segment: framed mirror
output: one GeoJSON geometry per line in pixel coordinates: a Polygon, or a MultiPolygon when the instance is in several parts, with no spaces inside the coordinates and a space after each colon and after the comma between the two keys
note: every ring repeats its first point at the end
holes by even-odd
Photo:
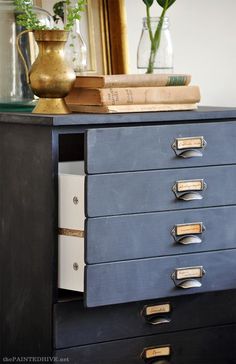
{"type": "MultiPolygon", "coordinates": [[[[128,73],[128,53],[127,30],[126,13],[125,0],[87,0],[86,10],[82,15],[80,23],[81,34],[87,46],[87,69],[86,73],[103,74],[117,74],[128,73]]],[[[36,6],[42,7],[52,13],[54,4],[60,0],[33,0],[36,6]]]]}

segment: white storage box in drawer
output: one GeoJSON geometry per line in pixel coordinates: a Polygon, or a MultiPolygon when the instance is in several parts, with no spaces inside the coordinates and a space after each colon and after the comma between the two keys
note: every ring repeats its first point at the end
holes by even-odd
{"type": "Polygon", "coordinates": [[[58,261],[59,265],[58,274],[58,288],[76,291],[83,292],[84,290],[84,239],[76,237],[70,236],[59,235],[58,241],[59,247],[58,261]]]}
{"type": "Polygon", "coordinates": [[[60,229],[84,230],[84,185],[85,181],[84,166],[84,162],[64,162],[59,164],[58,188],[59,192],[59,211],[58,224],[60,229]]]}

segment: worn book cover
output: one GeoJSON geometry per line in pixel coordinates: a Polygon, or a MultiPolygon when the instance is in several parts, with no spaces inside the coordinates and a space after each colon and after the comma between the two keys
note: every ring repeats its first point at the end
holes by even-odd
{"type": "Polygon", "coordinates": [[[185,74],[121,74],[117,75],[105,75],[83,76],[77,76],[74,87],[97,88],[123,87],[143,87],[150,86],[154,87],[161,86],[173,86],[188,85],[191,80],[191,75],[185,74]]]}
{"type": "Polygon", "coordinates": [[[107,88],[95,89],[77,88],[73,89],[66,99],[67,104],[90,105],[113,105],[156,104],[167,104],[172,103],[176,104],[185,103],[196,103],[200,101],[200,91],[198,86],[175,86],[171,87],[144,87],[122,88],[107,88]]]}

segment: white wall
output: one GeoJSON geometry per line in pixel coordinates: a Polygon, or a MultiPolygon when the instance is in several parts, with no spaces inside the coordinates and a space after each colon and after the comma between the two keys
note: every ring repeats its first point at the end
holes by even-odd
{"type": "MultiPolygon", "coordinates": [[[[191,73],[192,77],[192,84],[198,84],[201,89],[202,98],[201,105],[228,106],[236,106],[236,17],[236,0],[176,0],[176,2],[169,10],[169,14],[171,25],[171,32],[174,49],[174,60],[175,72],[191,73]]],[[[126,0],[128,24],[129,51],[130,57],[130,73],[137,73],[136,56],[137,48],[142,26],[142,17],[145,16],[145,6],[142,0],[126,0]]],[[[152,10],[152,16],[159,16],[161,8],[155,4],[152,10]]]]}

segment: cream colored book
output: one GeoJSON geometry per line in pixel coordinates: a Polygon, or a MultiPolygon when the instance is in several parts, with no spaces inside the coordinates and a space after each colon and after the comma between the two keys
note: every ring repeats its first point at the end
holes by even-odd
{"type": "Polygon", "coordinates": [[[89,88],[74,88],[70,93],[66,99],[67,104],[90,105],[131,105],[154,104],[179,104],[196,103],[200,101],[200,90],[198,86],[173,86],[171,87],[146,87],[102,88],[95,89],[89,88]]]}
{"type": "Polygon", "coordinates": [[[119,74],[115,75],[105,75],[83,76],[77,76],[74,87],[99,88],[122,87],[129,87],[162,86],[173,86],[188,85],[191,80],[191,75],[187,74],[119,74]]]}
{"type": "Polygon", "coordinates": [[[76,104],[68,104],[69,109],[73,112],[82,113],[120,113],[143,112],[150,112],[167,111],[190,110],[198,109],[196,103],[190,103],[188,104],[154,104],[132,105],[121,105],[99,106],[80,105],[76,104]]]}

